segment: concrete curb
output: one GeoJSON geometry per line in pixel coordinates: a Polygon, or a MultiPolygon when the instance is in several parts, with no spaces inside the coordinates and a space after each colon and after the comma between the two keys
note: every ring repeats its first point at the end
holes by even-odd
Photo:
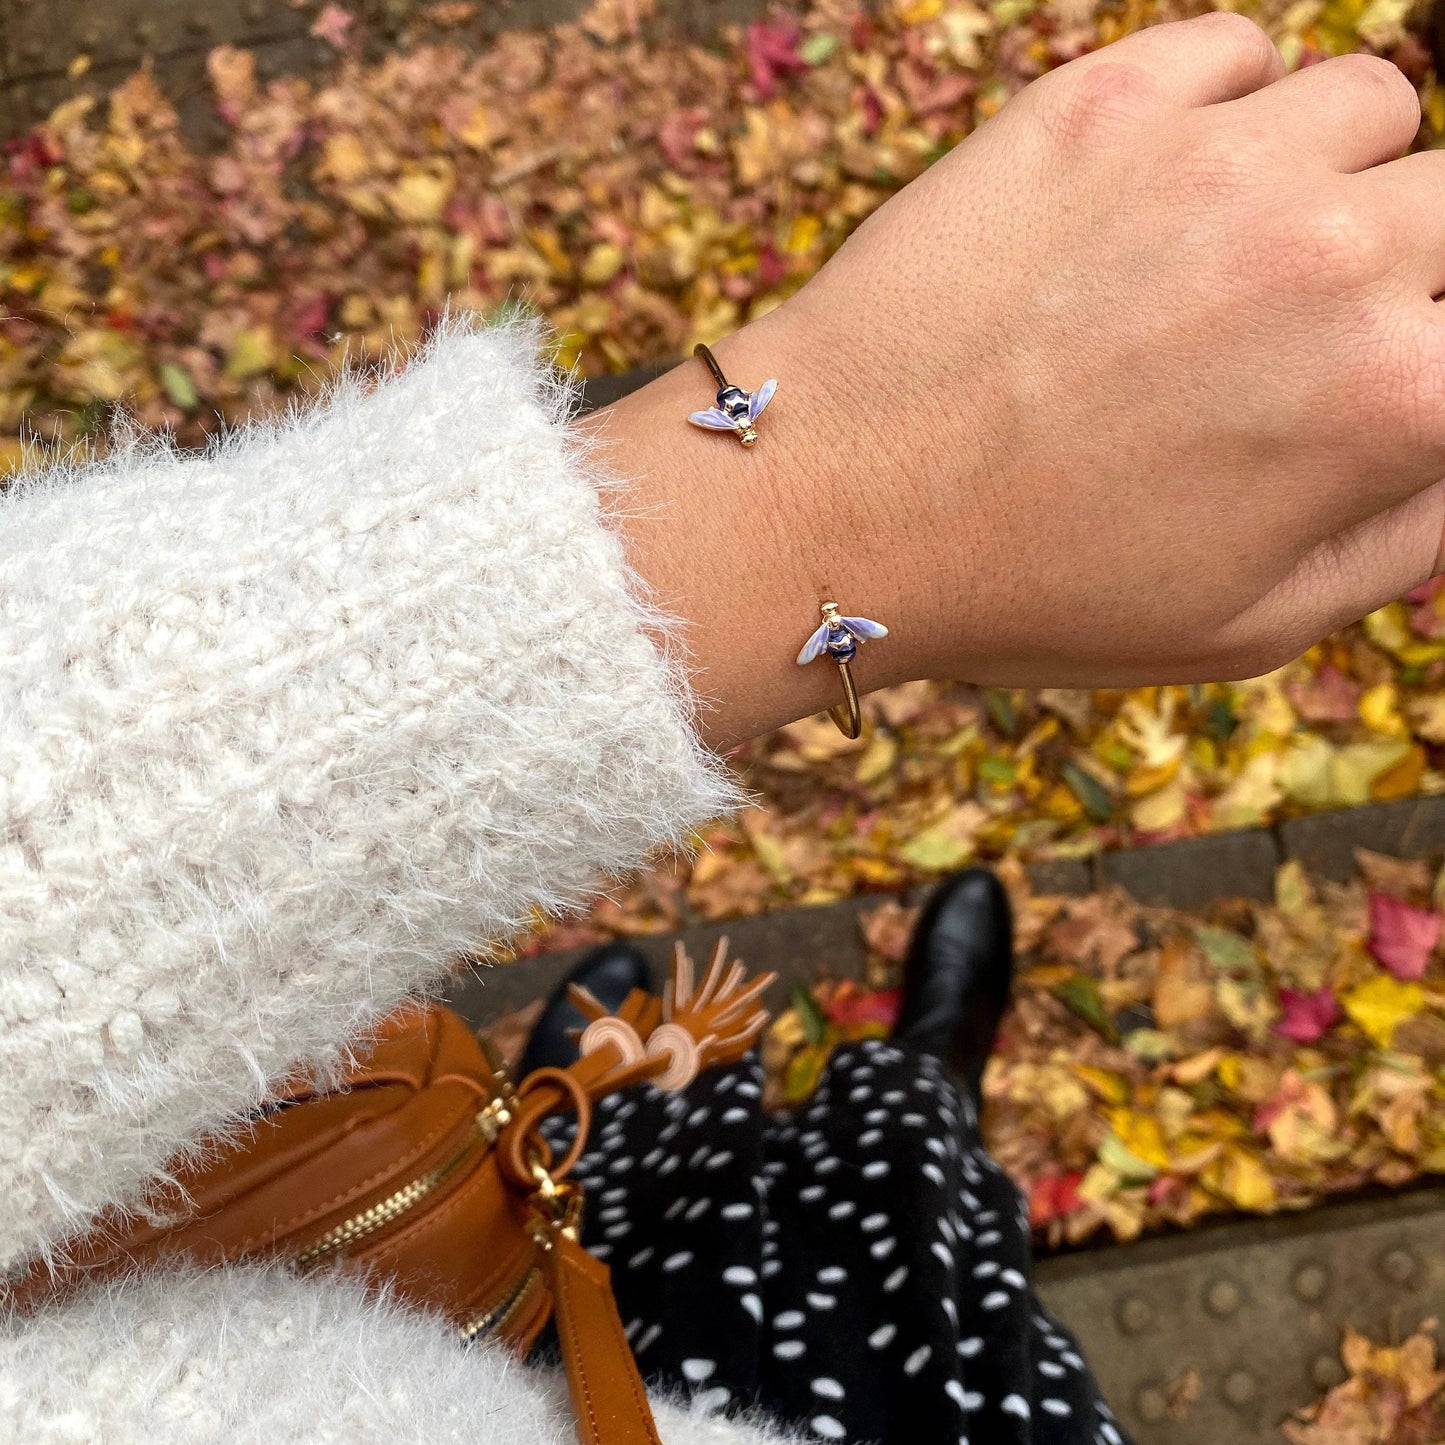
{"type": "MultiPolygon", "coordinates": [[[[151,65],[162,89],[179,105],[184,129],[194,144],[215,143],[224,133],[212,116],[204,65],[206,52],[223,43],[252,50],[262,80],[290,73],[318,79],[337,67],[337,51],[308,32],[325,0],[77,0],[0,0],[0,136],[17,135],[77,91],[102,95],[145,62],[151,65]],[[83,77],[71,80],[67,68],[82,54],[90,64],[83,77]]],[[[346,7],[356,15],[363,59],[374,62],[409,35],[480,50],[502,30],[551,26],[576,20],[589,0],[480,0],[471,19],[444,29],[426,26],[424,18],[432,0],[347,0],[346,7]]],[[[658,0],[658,21],[703,39],[725,24],[743,22],[763,12],[767,0],[658,0]]]]}
{"type": "MultiPolygon", "coordinates": [[[[1210,835],[1148,847],[1104,853],[1092,859],[1044,862],[1029,870],[1037,891],[1081,895],[1116,883],[1141,902],[1193,910],[1230,897],[1270,898],[1275,868],[1287,858],[1297,858],[1317,876],[1343,881],[1353,873],[1356,846],[1399,857],[1445,860],[1445,798],[1435,796],[1333,811],[1283,822],[1276,827],[1210,835]]],[[[774,1008],[784,1003],[794,987],[824,968],[836,976],[861,977],[866,958],[856,916],[892,898],[913,903],[915,895],[869,893],[824,905],[790,908],[729,921],[693,924],[677,933],[640,937],[633,940],[656,967],[666,965],[678,940],[697,958],[709,954],[721,935],[751,967],[776,970],[780,977],[768,1000],[774,1008]]],[[[548,994],[586,951],[579,949],[538,956],[506,967],[470,971],[456,982],[449,996],[455,1007],[478,1026],[548,994]]]]}

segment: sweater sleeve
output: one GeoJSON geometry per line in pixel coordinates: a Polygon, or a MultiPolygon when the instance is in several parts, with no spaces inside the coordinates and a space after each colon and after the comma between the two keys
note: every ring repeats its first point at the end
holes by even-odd
{"type": "Polygon", "coordinates": [[[604,477],[566,423],[571,399],[536,360],[537,332],[524,326],[480,331],[454,325],[400,373],[371,386],[350,378],[305,413],[237,435],[200,460],[142,442],[91,468],[51,472],[0,499],[0,1265],[51,1247],[105,1204],[130,1202],[168,1158],[262,1103],[272,1082],[300,1066],[325,1072],[381,1012],[437,980],[459,954],[486,951],[537,914],[576,905],[596,884],[740,800],[694,733],[684,676],[652,640],[660,627],[603,516],[604,477]]]}

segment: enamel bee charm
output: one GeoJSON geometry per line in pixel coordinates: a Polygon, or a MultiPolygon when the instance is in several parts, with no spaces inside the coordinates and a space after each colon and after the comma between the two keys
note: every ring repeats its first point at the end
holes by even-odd
{"type": "Polygon", "coordinates": [[[756,422],[775,394],[777,386],[776,379],[768,379],[753,393],[728,382],[708,347],[700,344],[694,348],[694,355],[705,363],[718,385],[714,407],[690,413],[688,419],[693,424],[708,430],[732,432],[744,447],[751,447],[757,440],[756,422]]]}
{"type": "Polygon", "coordinates": [[[823,602],[821,606],[822,622],[801,650],[796,660],[799,666],[805,665],[826,654],[837,663],[844,688],[845,704],[830,708],[830,715],[846,737],[857,738],[861,732],[861,712],[857,690],[851,675],[851,664],[862,642],[888,636],[888,628],[867,618],[840,616],[836,602],[823,602]]]}

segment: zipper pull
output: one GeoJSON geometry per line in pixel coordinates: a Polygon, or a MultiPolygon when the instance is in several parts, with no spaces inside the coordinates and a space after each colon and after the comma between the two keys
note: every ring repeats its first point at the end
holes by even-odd
{"type": "Polygon", "coordinates": [[[661,1445],[644,1386],[618,1312],[607,1266],[587,1252],[579,1242],[583,1193],[575,1183],[555,1180],[535,1153],[530,1166],[537,1188],[528,1200],[533,1212],[531,1232],[538,1249],[539,1262],[552,1299],[555,1321],[572,1402],[579,1445],[661,1445]]]}

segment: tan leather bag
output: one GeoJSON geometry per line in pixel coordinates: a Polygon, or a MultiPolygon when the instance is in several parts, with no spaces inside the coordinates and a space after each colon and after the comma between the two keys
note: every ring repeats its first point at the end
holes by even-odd
{"type": "Polygon", "coordinates": [[[727,964],[724,941],[698,989],[682,948],[662,1000],[636,990],[613,1016],[582,989],[572,999],[589,1019],[579,1061],[567,1070],[539,1069],[516,1086],[459,1016],[443,1007],[408,1007],[393,1013],[337,1091],[322,1093],[302,1084],[286,1089],[244,1137],[174,1170],[174,1182],[146,1200],[147,1222],[116,1214],[101,1218],[56,1267],[38,1265],[0,1285],[0,1298],[27,1308],[88,1281],[181,1258],[207,1263],[281,1258],[301,1270],[337,1267],[389,1285],[398,1297],[446,1314],[464,1341],[492,1339],[524,1354],[554,1311],[582,1445],[657,1445],[656,1427],[611,1294],[609,1271],[578,1243],[583,1196],[568,1174],[585,1147],[593,1099],[643,1080],[680,1089],[704,1067],[741,1058],[767,1022],[757,1003],[771,976],[746,982],[740,963],[727,964]],[[577,1115],[577,1131],[565,1157],[555,1160],[538,1130],[545,1117],[568,1109],[577,1115]]]}

